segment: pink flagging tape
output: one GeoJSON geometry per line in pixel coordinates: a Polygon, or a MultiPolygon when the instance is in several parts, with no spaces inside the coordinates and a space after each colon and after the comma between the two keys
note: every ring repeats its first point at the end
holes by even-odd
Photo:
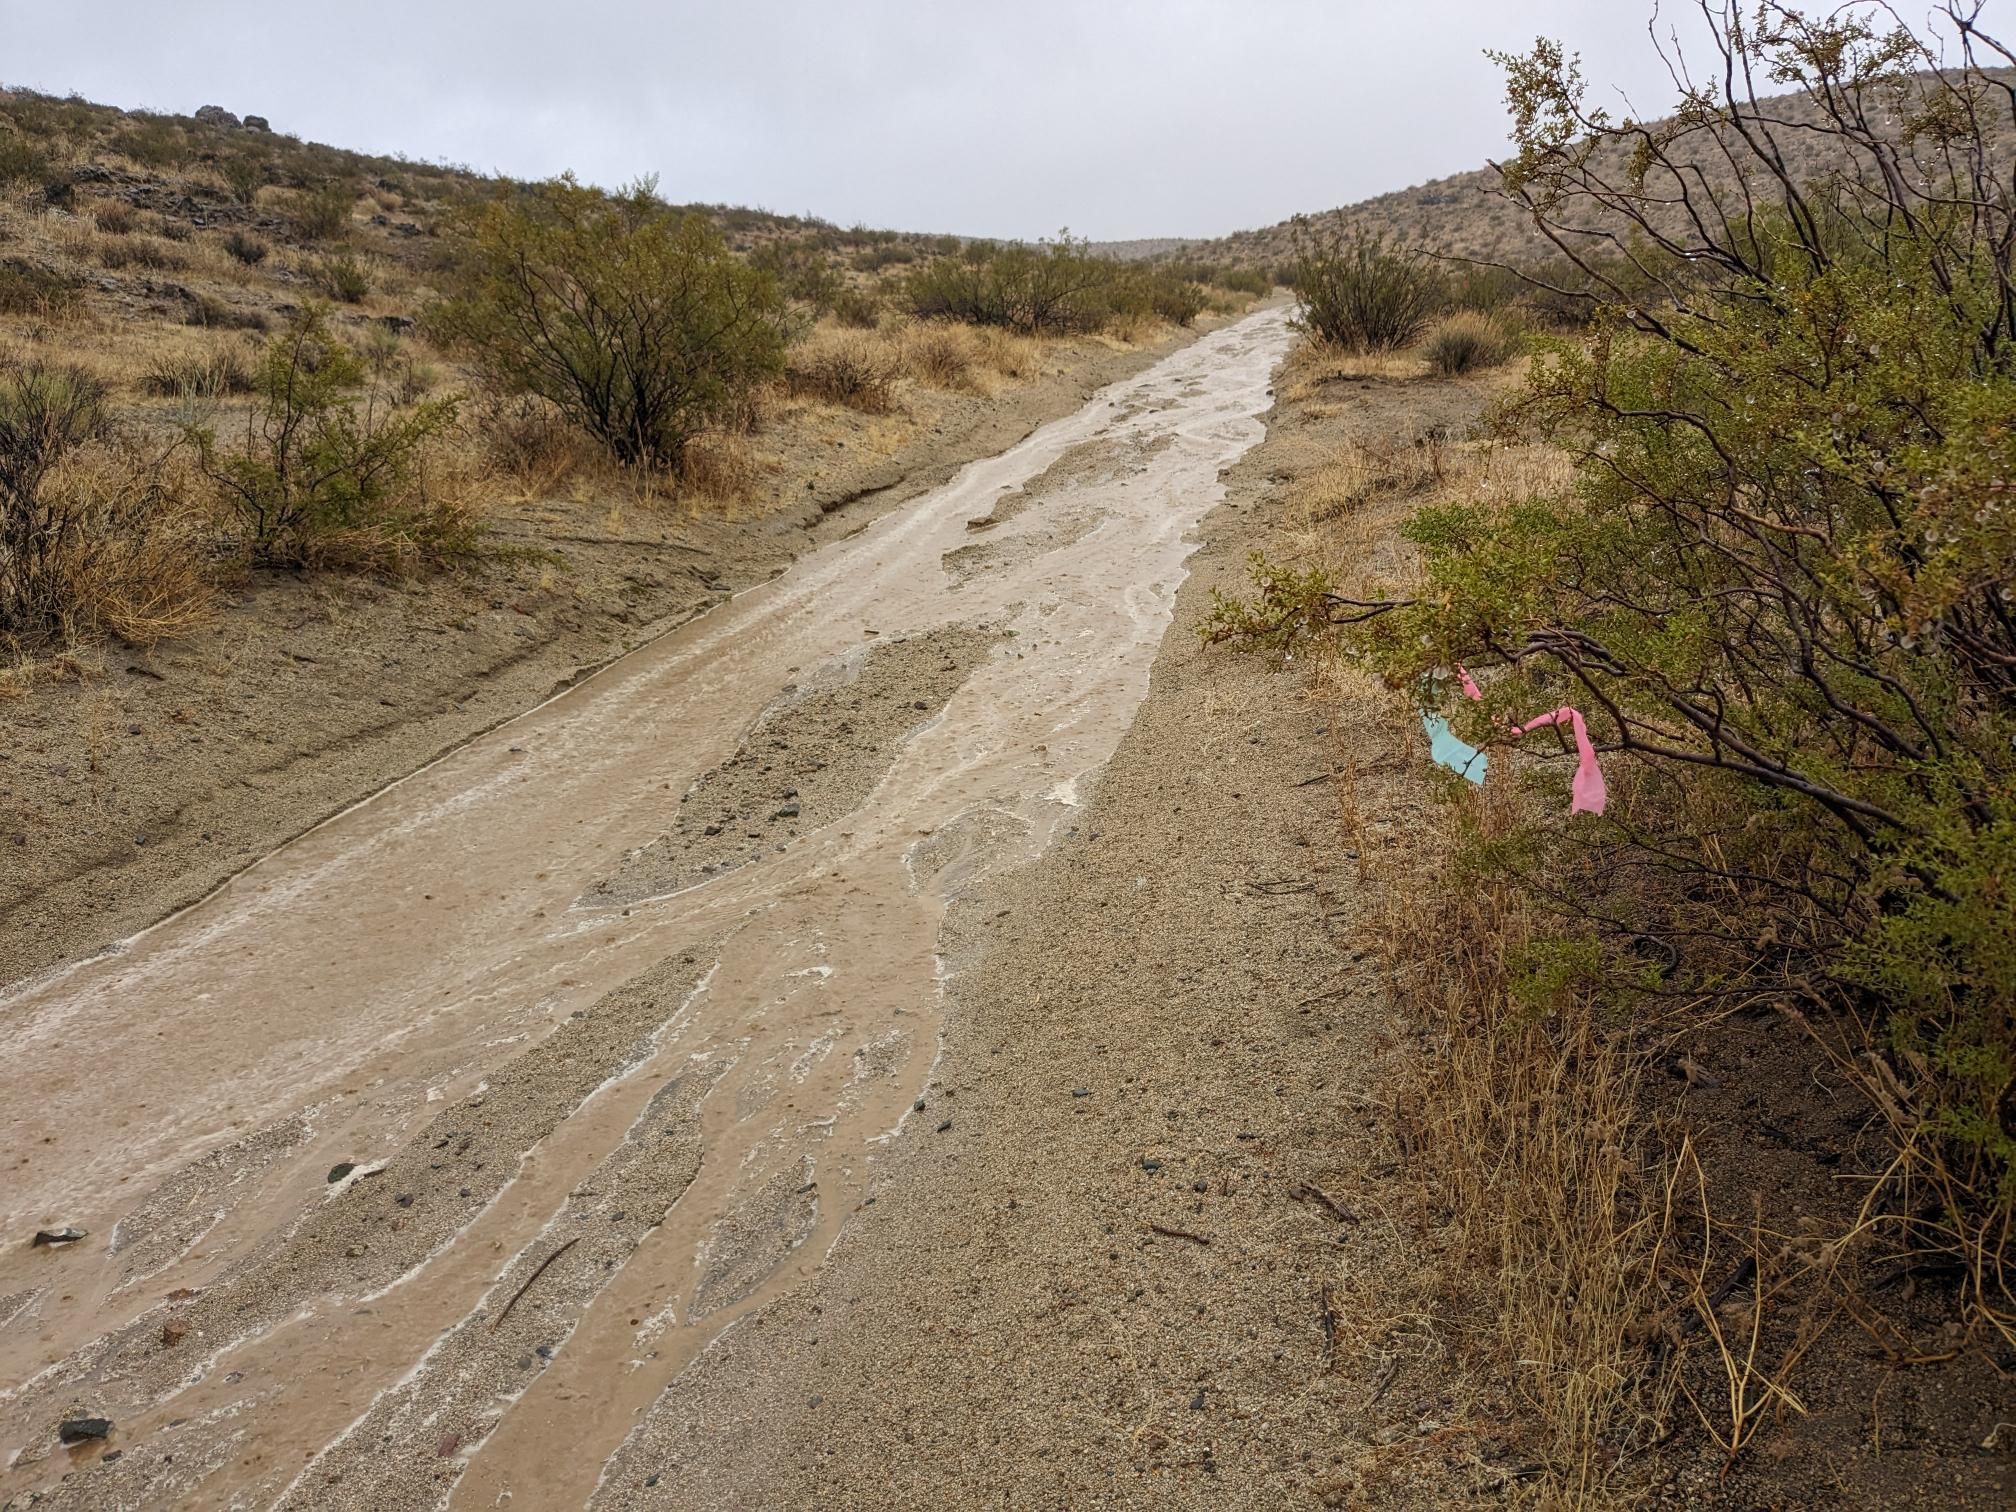
{"type": "Polygon", "coordinates": [[[1481,701],[1483,697],[1481,690],[1472,676],[1462,664],[1458,663],[1454,668],[1465,697],[1473,701],[1481,701]]]}
{"type": "Polygon", "coordinates": [[[1543,726],[1566,723],[1571,726],[1578,757],[1577,768],[1571,786],[1571,813],[1584,812],[1601,815],[1607,806],[1607,787],[1582,715],[1578,710],[1566,706],[1537,717],[1514,730],[1513,734],[1523,734],[1543,726]]]}

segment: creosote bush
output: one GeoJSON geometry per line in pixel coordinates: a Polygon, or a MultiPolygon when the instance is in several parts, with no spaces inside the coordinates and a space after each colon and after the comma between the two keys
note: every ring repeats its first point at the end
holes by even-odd
{"type": "Polygon", "coordinates": [[[781,373],[790,322],[774,276],[735,260],[706,219],[667,208],[648,181],[610,197],[563,177],[484,207],[472,217],[461,292],[428,312],[427,324],[443,341],[465,352],[494,387],[541,396],[626,466],[677,469],[686,444],[697,434],[727,422],[755,385],[781,373]]]}
{"type": "Polygon", "coordinates": [[[1160,318],[1187,327],[1204,308],[1204,295],[1195,285],[1168,272],[1092,255],[1085,243],[1060,232],[1059,238],[1034,245],[973,243],[956,255],[937,257],[907,276],[903,288],[910,313],[920,319],[949,319],[975,325],[1000,327],[1028,334],[1064,334],[1097,330],[1121,322],[1160,318]]]}
{"type": "Polygon", "coordinates": [[[452,399],[399,407],[371,385],[369,367],[331,332],[324,309],[310,307],[298,313],[266,346],[252,375],[256,398],[239,438],[226,442],[206,423],[190,427],[202,471],[236,522],[251,559],[263,564],[305,566],[335,555],[364,560],[391,560],[410,552],[443,557],[468,551],[474,536],[458,509],[427,494],[425,468],[430,450],[456,417],[452,399]]]}
{"type": "Polygon", "coordinates": [[[1390,351],[1413,343],[1440,306],[1442,293],[1438,276],[1419,256],[1391,247],[1378,236],[1361,235],[1346,239],[1318,230],[1305,220],[1297,220],[1295,234],[1296,255],[1290,281],[1298,301],[1297,318],[1300,327],[1314,339],[1354,352],[1390,351]]]}
{"type": "Polygon", "coordinates": [[[349,228],[357,194],[354,185],[341,181],[332,181],[317,188],[295,193],[287,205],[287,216],[297,235],[308,241],[325,241],[339,236],[349,228]]]}
{"type": "Polygon", "coordinates": [[[234,229],[225,239],[223,245],[228,255],[243,266],[252,267],[264,262],[270,252],[269,244],[257,237],[234,229]]]}
{"type": "Polygon", "coordinates": [[[367,297],[371,290],[370,272],[357,257],[347,252],[318,259],[310,266],[309,277],[316,289],[327,297],[345,303],[359,303],[367,297]]]}
{"type": "Polygon", "coordinates": [[[1500,854],[1556,912],[1559,949],[1582,953],[1613,1012],[1719,1014],[1759,1005],[1798,1016],[1892,1127],[1898,1163],[1869,1175],[1864,1233],[1911,1253],[1943,1252],[1959,1270],[1963,1317],[1975,1334],[2016,1342],[2016,1298],[2006,1257],[2016,1200],[2016,673],[2016,203],[1998,168],[1986,100],[2010,101],[1971,54],[1944,74],[1919,38],[1853,11],[1715,35],[1733,65],[1713,77],[1769,77],[1803,91],[1841,164],[1824,185],[1770,176],[1775,131],[1750,97],[1706,95],[1666,129],[1617,122],[1587,104],[1573,61],[1551,44],[1507,63],[1519,154],[1506,168],[1506,189],[1551,229],[1600,305],[1589,336],[1542,357],[1501,428],[1563,449],[1578,465],[1572,491],[1425,509],[1408,528],[1426,572],[1421,593],[1367,623],[1360,644],[1397,683],[1454,663],[1501,670],[1483,703],[1451,709],[1465,738],[1487,742],[1510,711],[1578,703],[1625,799],[1605,821],[1541,822],[1500,854]],[[1683,155],[1709,134],[1773,188],[1740,216],[1696,198],[1692,217],[1672,213],[1696,183],[1683,155]],[[1591,899],[1562,879],[1575,874],[1641,877],[1629,895],[1591,899]],[[1671,960],[1647,964],[1647,937],[1682,941],[1671,960]],[[1886,134],[1878,107],[1908,129],[1886,134]]]}

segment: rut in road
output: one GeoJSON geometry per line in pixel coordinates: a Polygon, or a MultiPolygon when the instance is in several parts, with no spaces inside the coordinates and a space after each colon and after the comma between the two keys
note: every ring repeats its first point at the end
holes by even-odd
{"type": "Polygon", "coordinates": [[[578,1505],[655,1393],[725,1328],[815,1270],[875,1183],[879,1146],[902,1133],[938,1050],[939,929],[947,899],[989,872],[1036,857],[1072,816],[1139,706],[1199,519],[1221,497],[1220,472],[1258,440],[1287,317],[1271,308],[1203,338],[957,478],[321,826],[123,947],[0,997],[0,1130],[21,1159],[0,1198],[0,1233],[76,1223],[92,1238],[65,1251],[9,1249],[0,1278],[0,1492],[54,1490],[53,1505],[296,1504],[305,1506],[578,1505]],[[82,1410],[116,1420],[113,1446],[58,1447],[57,1421],[82,1410]]]}

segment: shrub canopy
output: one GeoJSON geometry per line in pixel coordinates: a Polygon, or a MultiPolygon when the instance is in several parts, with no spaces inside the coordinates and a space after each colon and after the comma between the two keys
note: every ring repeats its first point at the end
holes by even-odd
{"type": "Polygon", "coordinates": [[[659,200],[647,180],[612,198],[565,177],[488,204],[473,214],[462,292],[431,310],[428,325],[439,335],[468,352],[487,378],[505,390],[542,396],[625,465],[676,468],[688,440],[731,414],[754,384],[780,373],[790,328],[775,276],[737,261],[703,215],[676,213],[659,200]]]}

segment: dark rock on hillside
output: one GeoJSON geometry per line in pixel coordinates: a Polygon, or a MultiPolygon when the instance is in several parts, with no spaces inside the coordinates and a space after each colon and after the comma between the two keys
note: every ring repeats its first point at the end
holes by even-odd
{"type": "Polygon", "coordinates": [[[220,106],[214,105],[205,105],[194,112],[194,119],[203,124],[234,127],[239,127],[243,124],[238,116],[220,106]]]}

